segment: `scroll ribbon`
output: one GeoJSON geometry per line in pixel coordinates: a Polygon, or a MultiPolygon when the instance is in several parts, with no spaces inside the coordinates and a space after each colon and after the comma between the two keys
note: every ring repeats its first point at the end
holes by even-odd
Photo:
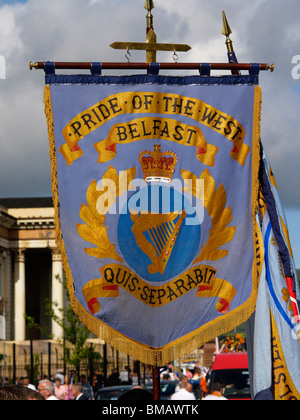
{"type": "Polygon", "coordinates": [[[93,280],[85,285],[82,290],[89,308],[92,314],[100,311],[101,307],[98,298],[114,298],[118,297],[120,287],[145,304],[152,307],[160,307],[176,300],[187,293],[197,288],[196,296],[200,298],[211,298],[215,297],[220,298],[215,308],[219,313],[224,314],[229,311],[232,300],[236,294],[236,290],[230,283],[225,280],[216,278],[216,270],[208,266],[197,266],[188,270],[178,278],[166,284],[158,286],[154,286],[144,281],[129,269],[120,264],[111,264],[101,268],[102,278],[93,280]]]}
{"type": "Polygon", "coordinates": [[[80,148],[77,143],[86,136],[112,119],[120,115],[129,114],[153,114],[158,115],[177,116],[188,117],[205,126],[219,133],[234,143],[234,146],[231,152],[231,157],[244,166],[246,158],[250,151],[250,147],[244,143],[245,131],[243,127],[239,122],[229,115],[198,99],[172,94],[168,94],[161,92],[125,92],[109,96],[76,116],[65,126],[62,132],[65,142],[59,150],[65,158],[68,165],[72,164],[76,160],[82,156],[83,152],[80,148]]]}

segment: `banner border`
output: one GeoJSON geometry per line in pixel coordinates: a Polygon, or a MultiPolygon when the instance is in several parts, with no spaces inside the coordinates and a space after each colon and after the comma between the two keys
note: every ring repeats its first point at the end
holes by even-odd
{"type": "Polygon", "coordinates": [[[214,85],[258,85],[259,80],[258,75],[245,75],[233,76],[229,75],[223,76],[199,76],[195,75],[189,76],[166,76],[160,75],[156,76],[139,74],[135,75],[121,76],[101,76],[84,74],[86,75],[62,75],[50,74],[45,76],[45,85],[74,84],[87,85],[91,84],[104,85],[108,84],[113,85],[123,85],[148,84],[156,84],[181,85],[179,86],[188,85],[205,85],[209,86],[214,85]]]}

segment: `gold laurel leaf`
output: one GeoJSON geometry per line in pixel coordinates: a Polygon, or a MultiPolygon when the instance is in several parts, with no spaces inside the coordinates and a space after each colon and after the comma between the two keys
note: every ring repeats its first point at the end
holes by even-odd
{"type": "Polygon", "coordinates": [[[201,174],[200,179],[204,181],[204,201],[203,205],[207,210],[210,216],[210,210],[211,204],[210,204],[213,198],[215,191],[215,182],[213,178],[209,173],[207,169],[201,174]]]}
{"type": "Polygon", "coordinates": [[[233,218],[231,208],[230,206],[223,211],[221,215],[218,219],[214,219],[213,223],[214,227],[214,228],[218,228],[218,230],[221,230],[227,226],[231,222],[233,218]]]}
{"type": "Polygon", "coordinates": [[[236,227],[227,227],[222,231],[210,229],[211,234],[206,244],[202,249],[201,253],[196,259],[193,263],[197,263],[201,261],[215,261],[223,258],[228,255],[228,250],[219,250],[220,247],[226,244],[232,240],[236,231],[236,227]]]}
{"type": "Polygon", "coordinates": [[[119,177],[117,171],[114,167],[110,166],[109,166],[108,170],[107,170],[102,179],[103,180],[109,180],[111,183],[111,185],[115,184],[115,188],[116,192],[119,191],[119,177]]]}
{"type": "Polygon", "coordinates": [[[96,208],[97,213],[105,218],[110,209],[116,202],[116,193],[114,185],[112,186],[114,187],[110,188],[99,197],[97,201],[96,208]]]}
{"type": "Polygon", "coordinates": [[[131,183],[134,179],[136,174],[136,168],[134,167],[132,168],[127,170],[120,173],[119,178],[119,185],[118,196],[120,196],[126,192],[127,191],[133,188],[131,184],[131,183]]]}
{"type": "Polygon", "coordinates": [[[97,233],[93,227],[85,225],[81,225],[77,224],[77,230],[79,234],[82,238],[88,242],[90,242],[97,246],[98,246],[99,242],[99,237],[97,233]]]}
{"type": "Polygon", "coordinates": [[[224,245],[230,242],[233,238],[235,234],[236,228],[237,227],[227,227],[220,232],[218,232],[218,242],[224,245]]]}
{"type": "Polygon", "coordinates": [[[217,220],[221,219],[222,216],[226,206],[226,192],[224,187],[222,183],[219,188],[216,190],[214,196],[213,194],[213,199],[210,206],[210,211],[209,213],[212,218],[217,220]],[[218,206],[215,206],[216,203],[218,203],[218,206]],[[213,201],[214,205],[211,205],[213,201]]]}
{"type": "Polygon", "coordinates": [[[105,216],[97,213],[96,211],[96,214],[92,212],[90,208],[83,204],[82,205],[80,212],[80,218],[88,225],[94,225],[98,224],[100,225],[104,225],[105,220],[105,216]]]}
{"type": "Polygon", "coordinates": [[[85,252],[89,255],[100,259],[107,258],[113,259],[122,262],[122,259],[115,250],[115,245],[111,243],[108,237],[107,229],[104,225],[106,219],[106,215],[109,211],[112,205],[116,202],[116,198],[127,191],[136,174],[136,168],[132,168],[121,172],[119,177],[116,169],[110,166],[102,178],[102,183],[97,184],[94,179],[88,188],[86,196],[87,200],[87,205],[82,204],[80,211],[80,217],[87,224],[77,224],[77,230],[80,236],[85,240],[95,245],[98,248],[85,248],[85,252]]]}
{"type": "MultiPolygon", "coordinates": [[[[222,183],[216,191],[216,184],[214,179],[210,174],[208,169],[205,169],[199,179],[204,182],[203,201],[203,205],[211,218],[212,229],[209,230],[209,238],[206,243],[202,248],[200,255],[196,258],[193,264],[195,264],[201,261],[215,261],[226,257],[229,251],[218,249],[231,241],[235,235],[236,227],[227,227],[232,221],[233,217],[231,207],[226,208],[226,204],[227,198],[225,189],[222,183]]],[[[182,176],[186,184],[184,191],[191,193],[197,198],[198,191],[196,189],[196,184],[197,176],[191,172],[182,170],[182,176]],[[190,181],[192,179],[192,187],[190,181]]]]}
{"type": "Polygon", "coordinates": [[[115,247],[116,246],[112,245],[108,247],[110,248],[101,249],[97,248],[86,248],[85,251],[89,256],[92,256],[98,258],[98,259],[109,258],[122,262],[122,258],[115,252],[115,247]]]}
{"type": "Polygon", "coordinates": [[[105,191],[99,191],[99,188],[96,181],[94,179],[87,191],[87,204],[92,213],[96,216],[96,215],[100,213],[97,212],[97,201],[99,198],[104,192],[105,191]]]}
{"type": "Polygon", "coordinates": [[[192,172],[185,170],[183,170],[181,171],[182,175],[183,180],[184,178],[185,184],[184,191],[196,197],[198,196],[197,193],[197,182],[196,182],[198,179],[196,175],[195,176],[192,172]]]}

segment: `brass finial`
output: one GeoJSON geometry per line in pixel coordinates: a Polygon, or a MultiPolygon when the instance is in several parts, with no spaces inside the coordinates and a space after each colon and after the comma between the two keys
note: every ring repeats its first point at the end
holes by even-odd
{"type": "Polygon", "coordinates": [[[232,31],[227,20],[227,18],[225,13],[223,10],[222,14],[223,12],[223,29],[222,34],[228,37],[229,37],[232,32],[232,31]]]}
{"type": "Polygon", "coordinates": [[[233,51],[233,44],[230,38],[230,33],[231,35],[232,31],[227,20],[227,18],[225,13],[223,10],[223,28],[222,33],[225,37],[226,35],[226,42],[228,53],[232,53],[233,51]]]}
{"type": "Polygon", "coordinates": [[[154,9],[155,8],[153,0],[147,0],[145,1],[145,5],[144,8],[149,11],[148,12],[146,19],[147,19],[147,31],[149,31],[152,27],[153,29],[153,16],[151,12],[153,8],[154,9]]]}
{"type": "Polygon", "coordinates": [[[33,68],[38,69],[38,63],[37,62],[33,63],[31,60],[29,64],[29,69],[32,70],[33,68]]]}
{"type": "Polygon", "coordinates": [[[151,12],[151,10],[155,8],[153,0],[146,0],[145,3],[145,4],[144,8],[151,12]]]}
{"type": "MultiPolygon", "coordinates": [[[[153,22],[153,16],[151,12],[154,8],[154,4],[153,0],[146,0],[144,8],[149,11],[146,17],[147,24],[146,33],[146,43],[151,44],[157,44],[157,39],[156,35],[154,31],[153,22]]],[[[146,62],[156,62],[156,49],[153,49],[150,47],[146,49],[146,62]]]]}

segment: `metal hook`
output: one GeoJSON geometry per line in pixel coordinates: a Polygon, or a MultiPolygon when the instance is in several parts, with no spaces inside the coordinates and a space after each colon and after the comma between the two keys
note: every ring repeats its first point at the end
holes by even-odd
{"type": "Polygon", "coordinates": [[[177,63],[179,58],[175,50],[174,49],[173,58],[174,62],[177,63]]]}
{"type": "Polygon", "coordinates": [[[126,58],[128,63],[130,63],[131,54],[128,48],[125,54],[125,58],[126,58]]]}

